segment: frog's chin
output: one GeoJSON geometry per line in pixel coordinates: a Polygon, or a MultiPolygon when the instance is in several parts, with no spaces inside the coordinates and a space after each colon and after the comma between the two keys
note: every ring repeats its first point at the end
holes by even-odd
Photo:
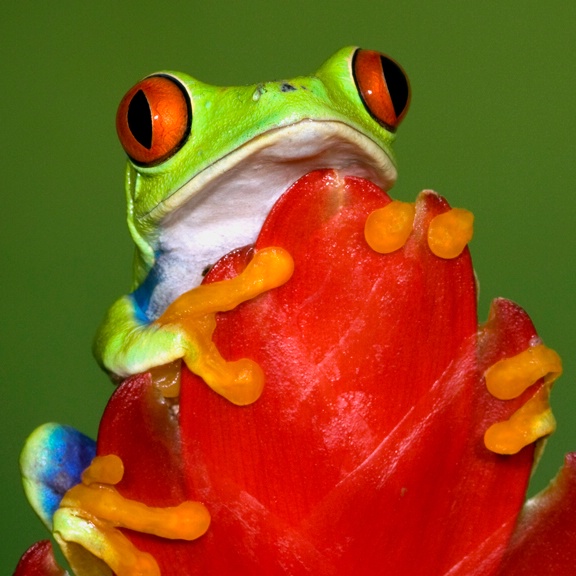
{"type": "Polygon", "coordinates": [[[300,177],[316,169],[333,169],[340,175],[367,178],[385,190],[389,190],[396,178],[396,169],[391,157],[369,138],[341,122],[308,120],[272,130],[254,139],[201,172],[168,198],[152,216],[161,220],[154,269],[155,284],[148,296],[148,305],[145,313],[151,319],[156,319],[175,298],[200,283],[207,269],[226,253],[255,241],[265,219],[280,196],[300,177]]]}

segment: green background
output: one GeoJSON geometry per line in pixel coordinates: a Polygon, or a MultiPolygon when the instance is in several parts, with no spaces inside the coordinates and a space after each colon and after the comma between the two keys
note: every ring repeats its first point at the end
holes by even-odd
{"type": "Polygon", "coordinates": [[[435,188],[455,206],[466,207],[476,214],[476,232],[471,247],[481,285],[480,318],[485,319],[491,298],[505,295],[527,308],[545,341],[563,355],[566,375],[557,383],[553,405],[560,425],[533,480],[532,491],[543,487],[560,465],[565,452],[576,448],[576,310],[574,166],[576,127],[574,108],[576,4],[573,0],[391,1],[329,1],[163,2],[142,1],[84,3],[61,1],[5,3],[0,23],[1,63],[1,287],[1,457],[2,519],[0,541],[0,572],[9,574],[23,550],[47,534],[28,507],[21,489],[16,460],[27,433],[42,422],[54,420],[73,425],[94,437],[99,417],[112,388],[91,357],[91,338],[107,306],[129,288],[132,248],[124,222],[123,176],[124,156],[115,136],[114,110],[125,91],[143,75],[163,68],[180,69],[212,84],[250,83],[311,72],[340,46],[354,44],[383,51],[400,61],[411,78],[414,99],[397,141],[400,177],[392,195],[410,201],[421,188],[435,188]]]}

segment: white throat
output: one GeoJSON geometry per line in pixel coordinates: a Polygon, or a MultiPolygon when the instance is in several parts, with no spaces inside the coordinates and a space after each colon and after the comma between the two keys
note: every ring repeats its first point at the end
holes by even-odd
{"type": "Polygon", "coordinates": [[[156,285],[152,291],[147,314],[150,319],[157,319],[172,301],[201,282],[204,270],[233,249],[254,243],[269,212],[280,196],[300,177],[316,169],[327,168],[335,169],[343,176],[351,175],[366,178],[388,191],[396,179],[396,169],[390,157],[370,139],[341,122],[307,120],[285,127],[278,128],[256,138],[200,173],[181,188],[155,210],[168,214],[161,220],[155,267],[156,285]]]}

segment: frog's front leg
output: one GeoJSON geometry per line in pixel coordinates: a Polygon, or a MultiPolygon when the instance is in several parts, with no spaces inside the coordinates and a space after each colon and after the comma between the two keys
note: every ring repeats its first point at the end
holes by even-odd
{"type": "Polygon", "coordinates": [[[94,344],[94,354],[99,364],[116,379],[121,380],[135,374],[146,372],[152,368],[168,364],[184,356],[186,349],[186,338],[184,330],[178,325],[163,326],[145,319],[132,295],[126,295],[116,301],[108,311],[97,333],[94,344]]]}
{"type": "Polygon", "coordinates": [[[244,405],[254,402],[261,394],[264,382],[264,376],[259,366],[249,358],[231,362],[224,360],[212,340],[212,335],[216,325],[216,313],[231,310],[243,302],[284,284],[292,276],[294,264],[291,256],[283,248],[271,247],[258,250],[245,269],[236,278],[199,286],[183,294],[172,303],[157,321],[148,323],[142,320],[132,296],[125,296],[113,305],[97,335],[95,347],[95,354],[102,365],[112,373],[121,377],[152,370],[160,366],[170,365],[181,357],[192,372],[198,375],[215,391],[235,404],[244,405]]]}

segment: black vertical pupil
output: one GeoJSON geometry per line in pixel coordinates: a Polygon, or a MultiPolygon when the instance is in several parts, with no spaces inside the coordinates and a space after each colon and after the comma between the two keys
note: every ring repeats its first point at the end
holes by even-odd
{"type": "Polygon", "coordinates": [[[405,108],[407,104],[409,96],[409,88],[407,79],[398,65],[393,61],[384,56],[381,56],[382,67],[385,79],[392,102],[396,116],[399,117],[405,108]]]}
{"type": "Polygon", "coordinates": [[[152,145],[152,117],[149,103],[143,91],[139,89],[130,102],[127,116],[129,129],[136,140],[147,149],[151,149],[152,145]]]}

